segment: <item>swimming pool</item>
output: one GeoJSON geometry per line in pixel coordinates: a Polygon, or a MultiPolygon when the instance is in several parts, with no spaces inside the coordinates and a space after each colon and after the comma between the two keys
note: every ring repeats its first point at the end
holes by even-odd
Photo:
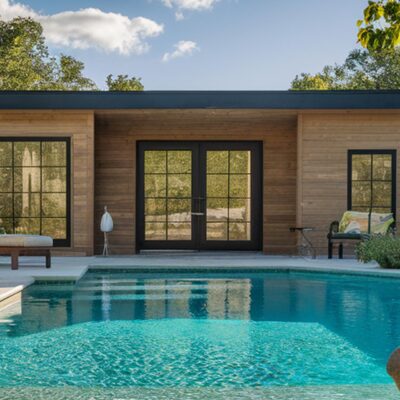
{"type": "Polygon", "coordinates": [[[0,326],[0,395],[16,393],[22,398],[35,398],[35,393],[48,393],[50,398],[200,398],[332,399],[336,398],[384,399],[397,398],[394,386],[385,371],[385,364],[391,351],[400,345],[400,280],[355,276],[286,272],[250,273],[246,272],[193,274],[137,273],[126,270],[92,270],[76,285],[36,284],[24,290],[21,306],[1,318],[0,326]]]}

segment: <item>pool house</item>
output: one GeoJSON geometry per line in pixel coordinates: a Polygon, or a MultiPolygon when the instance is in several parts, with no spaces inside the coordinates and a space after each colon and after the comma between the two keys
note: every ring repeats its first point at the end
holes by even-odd
{"type": "Polygon", "coordinates": [[[114,219],[114,229],[109,238],[113,254],[133,254],[143,250],[251,250],[270,255],[296,253],[300,235],[289,230],[293,226],[314,228],[309,236],[319,254],[326,254],[329,223],[340,218],[346,210],[367,211],[396,214],[397,198],[397,158],[400,145],[400,91],[338,91],[334,92],[256,91],[151,91],[147,92],[0,92],[0,228],[7,233],[29,233],[53,236],[56,255],[99,255],[103,247],[103,235],[98,228],[105,205],[114,219]]]}

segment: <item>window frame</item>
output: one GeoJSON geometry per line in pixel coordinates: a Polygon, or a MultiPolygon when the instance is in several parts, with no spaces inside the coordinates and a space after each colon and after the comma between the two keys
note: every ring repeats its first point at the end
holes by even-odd
{"type": "MultiPolygon", "coordinates": [[[[352,176],[352,163],[353,155],[390,155],[392,160],[391,161],[391,182],[392,186],[391,201],[391,211],[395,219],[396,217],[396,195],[397,191],[396,187],[397,177],[397,150],[391,149],[358,149],[356,150],[348,150],[348,173],[347,202],[347,206],[348,210],[352,210],[352,185],[353,181],[352,176]]],[[[371,175],[371,185],[373,180],[371,175]]]]}
{"type": "MultiPolygon", "coordinates": [[[[24,137],[25,136],[17,137],[2,136],[0,138],[0,142],[9,142],[13,143],[24,142],[36,142],[40,143],[40,148],[42,148],[42,143],[51,142],[66,142],[66,218],[66,239],[54,239],[53,242],[54,247],[71,247],[71,138],[62,136],[58,137],[38,137],[34,136],[24,137]]],[[[41,175],[42,180],[42,151],[41,153],[40,165],[41,175]]],[[[14,175],[14,154],[12,154],[12,169],[14,175]]],[[[15,220],[16,218],[13,210],[13,228],[15,225],[15,220]]],[[[14,206],[14,186],[13,189],[12,193],[13,197],[13,208],[14,206]]],[[[42,220],[42,210],[40,210],[40,220],[42,220]]],[[[40,195],[44,193],[41,186],[40,195]]]]}

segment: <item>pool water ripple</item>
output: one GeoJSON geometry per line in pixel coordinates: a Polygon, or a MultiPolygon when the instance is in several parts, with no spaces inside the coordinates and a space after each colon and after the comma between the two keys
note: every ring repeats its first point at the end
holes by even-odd
{"type": "Polygon", "coordinates": [[[105,270],[88,273],[75,287],[59,285],[34,285],[24,291],[22,305],[9,315],[0,318],[0,400],[5,390],[18,391],[19,399],[30,398],[28,393],[36,393],[38,398],[62,399],[65,393],[73,393],[76,400],[96,392],[96,399],[136,396],[133,387],[150,398],[168,399],[171,393],[182,393],[182,398],[195,399],[207,393],[208,398],[329,399],[391,399],[396,391],[385,371],[385,363],[390,352],[400,344],[400,281],[393,279],[281,272],[267,273],[248,273],[162,274],[138,273],[105,270]],[[291,397],[300,392],[302,397],[291,397]]]}

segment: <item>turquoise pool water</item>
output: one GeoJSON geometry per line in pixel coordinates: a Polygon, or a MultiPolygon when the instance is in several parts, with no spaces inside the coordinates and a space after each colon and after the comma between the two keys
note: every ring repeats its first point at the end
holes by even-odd
{"type": "MultiPolygon", "coordinates": [[[[268,273],[194,274],[144,274],[121,271],[91,271],[76,285],[34,285],[24,291],[21,307],[0,318],[0,400],[3,390],[50,390],[59,388],[88,390],[102,388],[115,396],[125,390],[193,390],[238,390],[268,391],[250,398],[268,398],[266,393],[286,388],[288,393],[295,388],[329,388],[331,395],[338,388],[353,388],[359,395],[367,386],[395,394],[385,370],[385,363],[391,351],[400,345],[400,280],[319,274],[272,272],[268,273]]],[[[324,398],[320,389],[320,397],[307,397],[305,393],[301,398],[324,398]]],[[[386,393],[382,399],[390,399],[386,393]]]]}

